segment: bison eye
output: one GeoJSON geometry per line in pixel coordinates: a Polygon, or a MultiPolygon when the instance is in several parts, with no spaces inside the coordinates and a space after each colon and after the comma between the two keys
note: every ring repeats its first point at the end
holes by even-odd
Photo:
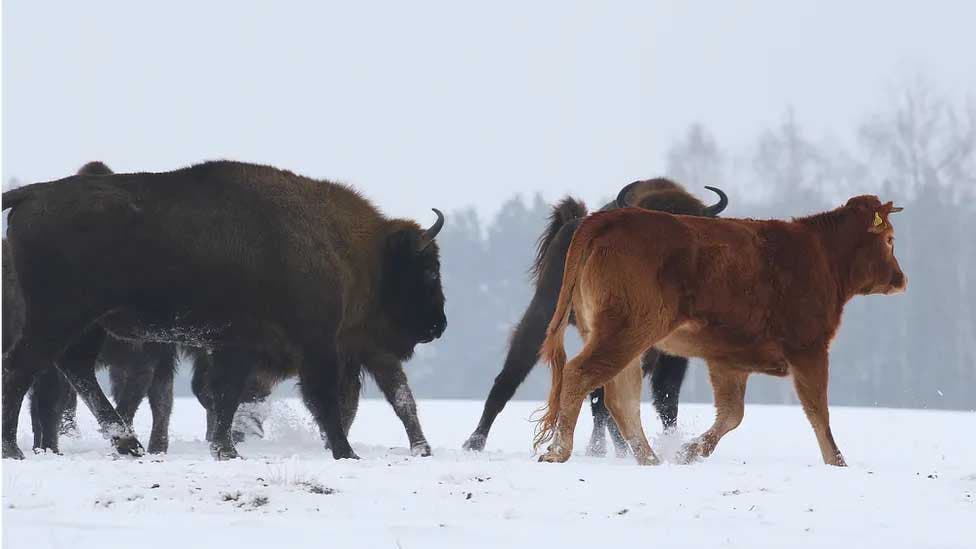
{"type": "Polygon", "coordinates": [[[432,282],[436,282],[440,277],[439,272],[435,271],[429,271],[426,273],[426,277],[427,281],[432,282]]]}

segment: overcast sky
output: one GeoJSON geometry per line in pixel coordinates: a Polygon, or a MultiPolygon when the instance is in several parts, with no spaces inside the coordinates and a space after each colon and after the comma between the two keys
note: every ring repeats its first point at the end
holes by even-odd
{"type": "Polygon", "coordinates": [[[430,220],[429,206],[450,209],[471,203],[488,216],[512,193],[541,191],[548,200],[570,191],[591,201],[614,194],[623,183],[662,173],[666,148],[693,120],[705,123],[726,147],[744,146],[792,105],[801,123],[813,134],[843,136],[862,116],[882,103],[899,78],[921,71],[942,90],[959,95],[976,91],[976,2],[934,1],[759,0],[736,2],[490,2],[477,6],[464,2],[57,2],[3,2],[3,177],[37,182],[67,175],[88,160],[101,159],[118,171],[162,171],[217,157],[269,163],[308,175],[346,181],[363,190],[388,213],[430,220]]]}

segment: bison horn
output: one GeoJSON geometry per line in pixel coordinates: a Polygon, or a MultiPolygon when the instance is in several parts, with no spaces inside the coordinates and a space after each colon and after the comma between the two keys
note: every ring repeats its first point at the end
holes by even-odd
{"type": "Polygon", "coordinates": [[[715,217],[727,207],[728,203],[728,199],[725,193],[719,188],[705,185],[705,188],[715,193],[719,196],[719,201],[705,209],[705,212],[708,217],[715,217]]]}
{"type": "Polygon", "coordinates": [[[418,246],[418,251],[423,251],[435,238],[443,227],[444,221],[444,216],[441,211],[432,207],[432,211],[437,215],[437,219],[432,226],[425,231],[421,236],[418,246]]]}
{"type": "Polygon", "coordinates": [[[615,201],[617,208],[623,208],[628,207],[627,200],[629,194],[633,187],[641,183],[641,181],[636,181],[627,185],[621,189],[617,196],[615,201]]]}

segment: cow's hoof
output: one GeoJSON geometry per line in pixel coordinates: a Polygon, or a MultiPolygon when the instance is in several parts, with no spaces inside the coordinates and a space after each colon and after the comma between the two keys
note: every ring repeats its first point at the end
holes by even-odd
{"type": "Polygon", "coordinates": [[[474,433],[463,443],[462,448],[463,450],[472,451],[483,451],[486,445],[486,435],[478,433],[474,433]]]}
{"type": "Polygon", "coordinates": [[[554,450],[550,449],[547,453],[539,457],[539,462],[554,463],[563,463],[567,461],[570,456],[570,452],[559,450],[554,450]]]}
{"type": "Polygon", "coordinates": [[[683,444],[676,456],[677,462],[683,464],[690,464],[702,460],[704,455],[702,444],[697,441],[683,444]]]}
{"type": "Polygon", "coordinates": [[[6,443],[6,442],[2,444],[2,459],[11,459],[24,460],[24,454],[19,448],[16,443],[6,443]]]}
{"type": "Polygon", "coordinates": [[[237,459],[241,459],[234,445],[227,445],[211,444],[211,454],[214,459],[218,461],[225,461],[237,459]]]}
{"type": "Polygon", "coordinates": [[[134,457],[140,457],[145,454],[145,450],[135,437],[124,437],[126,438],[121,438],[115,441],[115,450],[120,455],[126,455],[134,457]]]}
{"type": "Polygon", "coordinates": [[[411,455],[419,457],[429,457],[433,454],[430,446],[427,441],[423,441],[411,445],[411,455]]]}

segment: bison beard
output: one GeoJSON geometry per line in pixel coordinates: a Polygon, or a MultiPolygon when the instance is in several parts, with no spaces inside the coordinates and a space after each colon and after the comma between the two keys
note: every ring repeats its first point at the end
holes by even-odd
{"type": "MultiPolygon", "coordinates": [[[[493,422],[537,362],[539,350],[545,336],[545,328],[552,316],[563,280],[563,268],[568,248],[581,219],[587,215],[586,205],[577,200],[567,197],[553,208],[547,228],[539,240],[537,256],[532,268],[535,284],[535,294],[513,333],[502,370],[496,378],[485,403],[483,413],[475,430],[462,447],[468,450],[483,450],[493,422]]],[[[601,212],[629,205],[677,214],[714,217],[726,208],[728,201],[723,191],[713,187],[706,187],[720,196],[719,202],[710,206],[705,205],[675,182],[664,178],[635,181],[621,189],[616,200],[604,206],[601,212]]],[[[687,358],[660,353],[651,350],[642,357],[643,375],[651,375],[652,399],[666,430],[673,428],[677,420],[678,397],[687,366],[687,358]]],[[[618,455],[625,453],[627,446],[604,403],[604,390],[600,387],[591,394],[591,408],[594,419],[594,428],[587,452],[592,455],[605,455],[605,432],[609,430],[618,455]]]]}
{"type": "Polygon", "coordinates": [[[545,414],[539,422],[535,447],[553,441],[539,461],[562,462],[571,457],[575,425],[585,393],[606,383],[606,402],[639,463],[659,463],[640,426],[639,400],[633,398],[637,357],[651,346],[685,356],[700,356],[707,361],[715,398],[717,416],[712,427],[682,450],[685,461],[709,456],[726,433],[737,427],[743,416],[747,377],[754,372],[793,377],[796,391],[816,435],[825,464],[845,465],[831,432],[827,403],[828,347],[839,325],[844,304],[857,294],[889,294],[904,291],[907,281],[893,253],[893,230],[887,216],[901,210],[872,196],[859,196],[834,211],[788,222],[727,219],[715,220],[670,215],[629,208],[590,216],[577,230],[565,261],[564,284],[540,354],[552,367],[552,384],[545,414]],[[567,364],[562,337],[572,311],[584,337],[583,350],[567,364]]]}
{"type": "Polygon", "coordinates": [[[284,376],[297,371],[306,404],[331,442],[334,457],[356,457],[343,431],[338,385],[359,363],[409,359],[416,344],[440,337],[446,326],[436,238],[444,217],[425,231],[412,221],[384,218],[371,204],[346,186],[307,178],[269,167],[230,162],[211,162],[168,173],[77,176],[57,182],[37,184],[3,193],[4,208],[12,208],[8,234],[29,315],[20,341],[4,364],[3,457],[23,457],[15,442],[19,406],[35,372],[55,362],[92,411],[105,435],[111,438],[120,453],[141,453],[141,445],[95,383],[94,365],[107,333],[135,341],[177,343],[213,349],[207,378],[213,393],[215,416],[211,452],[219,459],[236,457],[230,425],[250,374],[258,363],[284,376]]]}

